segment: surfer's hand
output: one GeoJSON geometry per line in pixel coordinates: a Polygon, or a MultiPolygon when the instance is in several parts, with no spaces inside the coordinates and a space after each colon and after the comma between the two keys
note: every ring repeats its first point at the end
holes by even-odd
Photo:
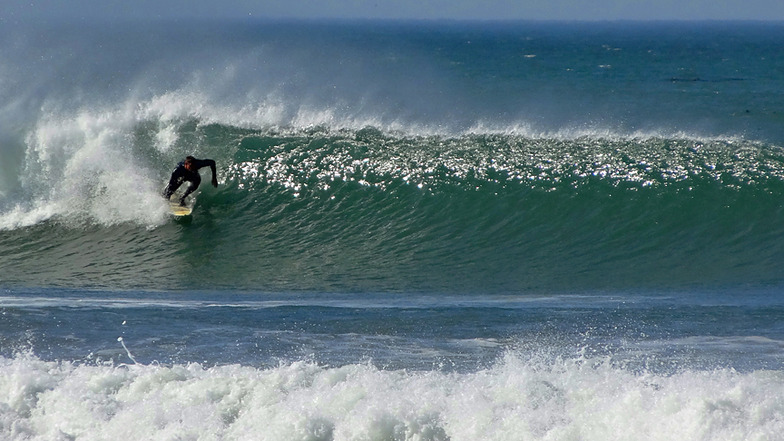
{"type": "Polygon", "coordinates": [[[214,177],[213,176],[212,183],[213,187],[216,187],[217,189],[218,184],[217,179],[214,177]]]}

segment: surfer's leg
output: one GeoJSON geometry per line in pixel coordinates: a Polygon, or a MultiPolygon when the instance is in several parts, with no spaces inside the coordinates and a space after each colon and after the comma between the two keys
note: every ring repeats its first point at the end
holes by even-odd
{"type": "Polygon", "coordinates": [[[199,187],[201,181],[200,177],[197,173],[190,182],[188,187],[185,192],[182,196],[180,200],[180,205],[185,206],[185,198],[193,192],[199,187]]]}
{"type": "Polygon", "coordinates": [[[171,180],[167,185],[163,192],[163,196],[168,200],[174,192],[176,192],[182,183],[182,181],[177,182],[177,180],[171,180]]]}

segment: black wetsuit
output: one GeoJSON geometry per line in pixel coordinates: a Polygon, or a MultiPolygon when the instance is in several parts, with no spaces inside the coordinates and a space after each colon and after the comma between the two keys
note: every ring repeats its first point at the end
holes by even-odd
{"type": "Polygon", "coordinates": [[[214,160],[208,159],[203,160],[195,159],[191,161],[196,171],[191,171],[185,168],[185,162],[180,162],[172,174],[170,180],[163,193],[165,198],[169,199],[174,192],[186,181],[191,183],[188,188],[180,199],[180,204],[184,205],[185,198],[199,187],[201,179],[198,169],[208,166],[211,168],[213,181],[215,180],[216,174],[216,164],[214,160]]]}

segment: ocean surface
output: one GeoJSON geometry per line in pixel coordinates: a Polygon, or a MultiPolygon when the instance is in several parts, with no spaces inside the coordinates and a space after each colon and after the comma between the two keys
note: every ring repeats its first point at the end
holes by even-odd
{"type": "Polygon", "coordinates": [[[230,22],[3,23],[0,35],[0,440],[442,440],[784,440],[784,56],[784,23],[272,22],[250,20],[230,22]],[[187,155],[216,160],[219,186],[211,187],[207,168],[190,217],[174,218],[160,195],[172,170],[187,155]]]}

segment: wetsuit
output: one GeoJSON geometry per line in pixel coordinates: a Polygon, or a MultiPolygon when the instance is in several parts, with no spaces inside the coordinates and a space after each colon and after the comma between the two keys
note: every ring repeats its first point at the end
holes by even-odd
{"type": "Polygon", "coordinates": [[[216,183],[216,164],[214,160],[208,159],[200,160],[194,158],[191,162],[196,170],[192,172],[185,167],[185,161],[180,162],[172,174],[170,180],[163,193],[165,198],[169,199],[174,192],[186,181],[191,183],[188,188],[180,199],[180,204],[185,205],[185,198],[199,187],[201,179],[198,169],[209,166],[212,172],[212,181],[216,183]]]}

